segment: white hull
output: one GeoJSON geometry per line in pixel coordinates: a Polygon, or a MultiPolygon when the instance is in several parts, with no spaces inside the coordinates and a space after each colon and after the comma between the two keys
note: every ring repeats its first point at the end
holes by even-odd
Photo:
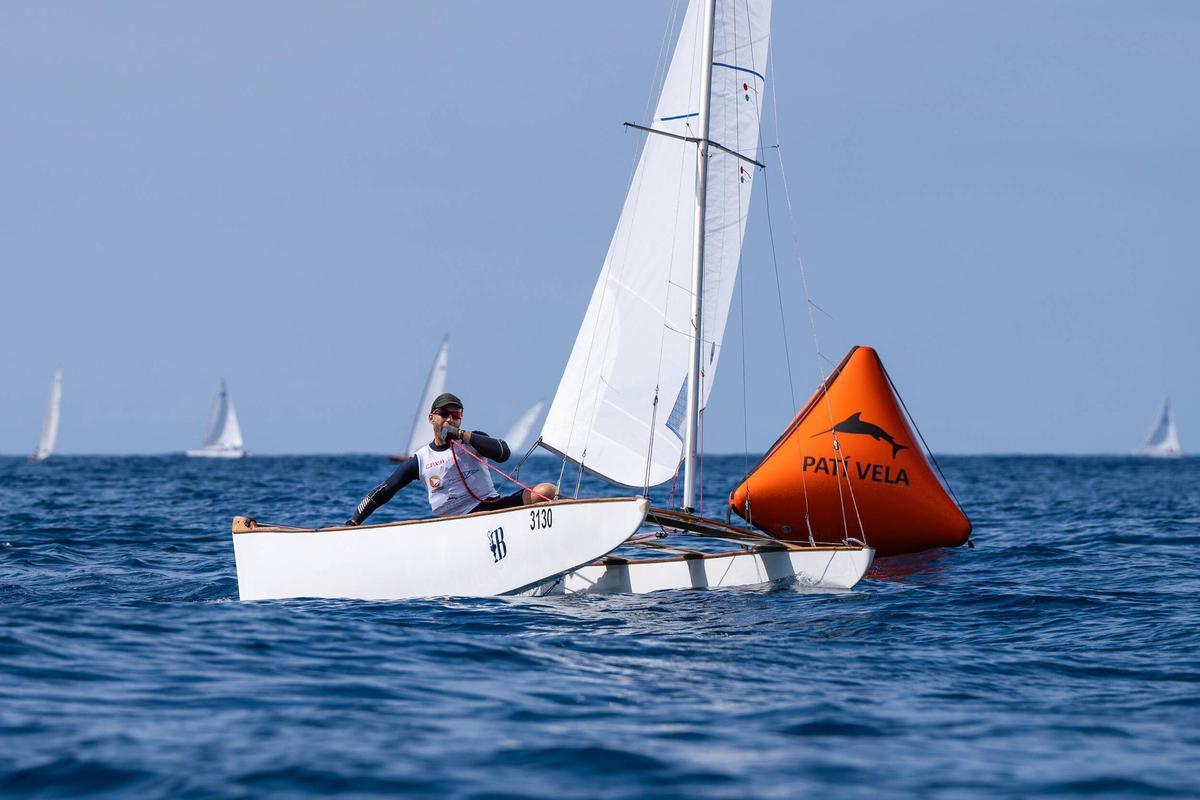
{"type": "Polygon", "coordinates": [[[214,458],[233,459],[244,458],[248,455],[245,450],[217,449],[198,449],[185,451],[188,457],[203,458],[214,458]]]}
{"type": "Polygon", "coordinates": [[[241,517],[235,518],[233,540],[241,600],[255,600],[303,597],[383,600],[443,596],[489,596],[516,593],[598,559],[613,550],[639,529],[650,506],[645,498],[568,501],[455,517],[388,524],[309,530],[259,526],[241,517]]]}
{"type": "Polygon", "coordinates": [[[613,558],[571,572],[559,579],[545,582],[529,593],[535,595],[590,593],[643,593],[671,589],[712,588],[759,585],[779,581],[794,581],[803,586],[813,588],[848,590],[858,583],[870,567],[874,554],[874,549],[851,547],[818,547],[763,552],[712,554],[664,559],[628,560],[613,558]]]}
{"type": "Polygon", "coordinates": [[[1181,458],[1183,454],[1179,449],[1163,449],[1143,448],[1134,451],[1134,455],[1153,458],[1164,458],[1168,459],[1181,458]]]}

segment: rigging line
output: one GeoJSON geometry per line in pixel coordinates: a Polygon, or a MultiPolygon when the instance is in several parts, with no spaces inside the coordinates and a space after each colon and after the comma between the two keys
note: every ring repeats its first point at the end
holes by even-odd
{"type": "MultiPolygon", "coordinates": [[[[602,320],[607,300],[612,298],[612,274],[616,267],[616,263],[609,263],[607,256],[602,271],[604,287],[592,326],[570,427],[567,434],[567,445],[564,449],[569,452],[574,441],[574,434],[579,422],[579,411],[585,392],[585,377],[589,372],[590,365],[596,346],[596,336],[602,320]]],[[[679,7],[679,0],[673,0],[660,44],[659,53],[643,113],[643,119],[648,118],[656,90],[661,91],[660,83],[664,83],[669,66],[667,54],[669,39],[679,7]]],[[[635,143],[627,186],[626,203],[629,199],[629,190],[633,188],[643,149],[635,143]]],[[[591,423],[594,423],[598,404],[594,403],[592,418],[589,424],[587,441],[583,442],[583,449],[585,453],[590,440],[591,423]]],[[[631,216],[635,216],[641,193],[640,183],[633,198],[631,216]]],[[[614,239],[620,234],[624,208],[624,203],[614,239]]],[[[604,351],[607,356],[607,344],[611,343],[611,329],[605,343],[604,351]]],[[[599,396],[597,391],[592,397],[599,396]]]]}
{"type": "MultiPolygon", "coordinates": [[[[795,395],[794,380],[790,356],[790,350],[779,270],[773,226],[773,221],[770,209],[769,180],[765,179],[766,174],[764,169],[764,203],[766,211],[774,272],[777,291],[777,296],[788,377],[788,383],[794,417],[798,409],[795,395]]],[[[761,129],[760,131],[760,146],[761,144],[761,129]]]]}
{"type": "MultiPolygon", "coordinates": [[[[700,435],[700,458],[698,504],[698,515],[703,517],[704,497],[704,472],[705,450],[704,439],[706,415],[702,407],[698,413],[699,417],[700,435]]],[[[700,379],[700,397],[704,396],[703,390],[705,373],[702,368],[700,379]]]]}
{"type": "Polygon", "coordinates": [[[673,0],[670,7],[656,59],[655,69],[653,73],[643,112],[642,119],[646,120],[650,119],[651,107],[657,90],[661,91],[661,85],[665,81],[666,71],[669,65],[668,53],[669,49],[670,34],[674,27],[675,20],[677,16],[680,0],[673,0]]]}
{"type": "MultiPolygon", "coordinates": [[[[806,303],[815,352],[819,357],[822,352],[813,308],[812,297],[803,258],[800,251],[798,234],[796,228],[795,214],[790,195],[790,189],[786,175],[786,169],[783,163],[776,83],[774,75],[774,62],[771,58],[768,65],[768,70],[771,75],[771,94],[774,120],[776,131],[776,144],[774,148],[779,162],[781,178],[795,252],[806,300],[811,302],[806,303]]],[[[834,456],[841,464],[847,477],[846,485],[862,537],[867,538],[852,484],[849,480],[846,460],[835,431],[832,436],[834,456]]],[[[835,426],[828,390],[827,376],[817,360],[820,385],[831,429],[835,426]]],[[[842,505],[844,530],[847,525],[841,480],[837,480],[839,499],[842,505]]]]}
{"type": "Polygon", "coordinates": [[[961,504],[948,480],[944,474],[933,452],[926,442],[915,420],[909,412],[903,398],[898,391],[885,366],[883,372],[894,395],[899,399],[904,412],[916,431],[921,442],[933,463],[944,484],[957,504],[961,509],[961,504]]]}
{"type": "Polygon", "coordinates": [[[534,451],[542,441],[542,437],[539,435],[529,448],[513,470],[515,476],[519,477],[521,468],[530,457],[534,451]]]}
{"type": "Polygon", "coordinates": [[[649,497],[650,473],[652,462],[656,429],[656,421],[659,396],[659,386],[656,384],[652,407],[652,412],[647,456],[643,492],[644,497],[649,497]]]}
{"type": "Polygon", "coordinates": [[[816,303],[810,299],[806,301],[818,311],[823,314],[832,321],[836,321],[832,314],[831,314],[816,303]]]}
{"type": "Polygon", "coordinates": [[[742,396],[743,410],[743,443],[744,471],[748,474],[750,470],[748,436],[748,411],[747,388],[746,349],[744,299],[744,270],[739,270],[737,278],[737,289],[739,301],[739,320],[741,344],[742,396]]]}
{"type": "MultiPolygon", "coordinates": [[[[788,372],[788,382],[794,417],[797,412],[795,396],[795,385],[790,356],[790,349],[786,326],[786,316],[783,306],[781,286],[769,191],[769,179],[764,166],[764,202],[766,206],[773,265],[780,311],[781,328],[783,333],[786,360],[788,372]]],[[[810,544],[814,541],[811,519],[811,511],[806,472],[801,470],[802,491],[804,502],[804,521],[810,544]]],[[[773,56],[768,54],[768,71],[771,75],[771,87],[773,102],[773,116],[776,129],[776,150],[780,139],[778,110],[774,85],[773,56]]],[[[756,105],[759,153],[765,150],[761,110],[756,105]]],[[[754,39],[751,30],[748,40],[752,64],[757,62],[754,55],[754,39]]],[[[795,250],[799,254],[798,240],[795,235],[793,222],[793,242],[795,250]]],[[[811,302],[806,280],[804,286],[806,300],[811,302]]],[[[747,519],[750,515],[749,500],[749,489],[747,486],[747,519]]],[[[814,341],[819,356],[819,346],[815,339],[815,321],[812,321],[814,332],[814,341]]],[[[780,159],[781,175],[784,179],[786,196],[786,177],[783,173],[780,159]]],[[[843,528],[846,529],[843,503],[843,528]]],[[[839,500],[841,500],[841,489],[839,481],[839,500]]],[[[747,25],[749,26],[749,14],[747,14],[747,25]]],[[[820,375],[823,384],[825,375],[820,375]]],[[[800,453],[803,459],[803,445],[800,453]]],[[[791,210],[789,201],[789,216],[791,210]]]]}
{"type": "MultiPolygon", "coordinates": [[[[748,474],[750,470],[748,435],[748,416],[746,345],[744,299],[744,266],[739,264],[736,289],[738,293],[739,305],[739,320],[741,348],[742,393],[743,413],[743,451],[744,471],[748,474]]],[[[747,37],[751,53],[751,64],[756,63],[754,59],[752,30],[747,37]]],[[[741,147],[740,134],[740,124],[735,131],[735,147],[740,151],[741,147]]],[[[739,179],[738,187],[739,203],[739,217],[742,206],[742,183],[739,179]]],[[[736,14],[738,9],[735,3],[733,10],[735,21],[732,27],[735,33],[737,29],[736,14]]],[[[739,235],[744,242],[744,227],[739,224],[739,235]]],[[[759,139],[761,144],[761,113],[756,111],[759,116],[759,139]]],[[[740,120],[740,115],[735,115],[735,126],[740,120]]],[[[749,13],[746,18],[749,29],[749,13]]]]}

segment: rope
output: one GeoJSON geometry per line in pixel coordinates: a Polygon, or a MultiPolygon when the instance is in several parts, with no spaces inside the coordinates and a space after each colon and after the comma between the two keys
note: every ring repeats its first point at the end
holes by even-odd
{"type": "Polygon", "coordinates": [[[520,471],[522,467],[542,441],[542,437],[539,435],[538,437],[528,449],[520,461],[514,469],[514,476],[519,477],[520,471]]]}
{"type": "Polygon", "coordinates": [[[482,503],[490,503],[499,502],[502,498],[495,498],[487,499],[478,497],[472,490],[469,485],[458,461],[457,452],[460,450],[478,461],[487,468],[501,475],[513,483],[546,501],[550,501],[554,499],[544,495],[514,478],[479,456],[456,441],[451,441],[451,451],[455,466],[466,490],[471,497],[482,503]]]}
{"type": "Polygon", "coordinates": [[[961,504],[932,451],[927,444],[914,419],[908,410],[906,405],[885,367],[883,367],[883,372],[895,397],[899,399],[905,414],[916,432],[922,444],[934,465],[945,486],[949,491],[955,502],[961,509],[961,504]]]}
{"type": "Polygon", "coordinates": [[[655,434],[656,430],[656,421],[657,409],[659,398],[659,386],[656,384],[655,392],[652,404],[652,413],[646,466],[643,491],[643,496],[649,498],[649,481],[653,455],[655,434]]]}
{"type": "MultiPolygon", "coordinates": [[[[835,426],[828,390],[828,376],[821,364],[821,359],[825,357],[822,351],[813,308],[818,308],[812,298],[803,257],[800,252],[795,213],[790,196],[790,189],[782,156],[780,125],[774,67],[774,58],[768,60],[776,143],[774,147],[779,164],[781,181],[791,230],[791,235],[804,292],[814,349],[818,358],[817,371],[822,394],[831,429],[835,426]]],[[[851,506],[854,512],[860,533],[865,541],[867,537],[849,473],[848,465],[838,439],[836,431],[832,431],[832,442],[835,461],[841,465],[843,472],[837,483],[839,502],[842,514],[844,541],[849,539],[849,523],[843,486],[844,479],[851,506]]],[[[807,487],[805,481],[806,525],[808,525],[807,487]]],[[[773,228],[771,230],[773,244],[773,228]]]]}

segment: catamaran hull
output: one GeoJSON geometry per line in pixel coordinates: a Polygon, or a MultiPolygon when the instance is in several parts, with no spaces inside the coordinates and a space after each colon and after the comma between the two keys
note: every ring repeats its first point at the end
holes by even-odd
{"type": "Polygon", "coordinates": [[[629,560],[611,559],[573,571],[557,579],[545,582],[528,593],[537,596],[584,593],[643,593],[671,589],[712,588],[759,585],[779,581],[794,581],[805,587],[847,590],[856,585],[870,567],[874,554],[871,548],[839,547],[747,553],[710,554],[664,559],[629,560]]]}
{"type": "Polygon", "coordinates": [[[199,458],[215,458],[232,459],[245,458],[248,454],[243,450],[201,450],[189,450],[185,452],[188,457],[199,458]]]}
{"type": "Polygon", "coordinates": [[[281,599],[302,597],[382,600],[442,596],[489,596],[516,593],[598,559],[616,548],[639,529],[650,506],[644,497],[579,501],[569,501],[456,517],[378,525],[310,530],[259,526],[243,517],[235,517],[233,540],[241,600],[281,599]]]}

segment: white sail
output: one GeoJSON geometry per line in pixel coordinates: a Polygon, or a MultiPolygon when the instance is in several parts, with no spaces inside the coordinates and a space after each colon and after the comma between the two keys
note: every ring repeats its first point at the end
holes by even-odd
{"type": "Polygon", "coordinates": [[[408,441],[408,447],[404,454],[409,457],[432,439],[432,431],[428,421],[431,405],[435,398],[445,391],[448,363],[448,337],[444,337],[436,355],[414,416],[414,420],[408,441]]]}
{"type": "MultiPolygon", "coordinates": [[[[606,258],[542,432],[544,446],[617,483],[631,486],[668,481],[677,471],[683,450],[683,424],[691,331],[691,279],[697,167],[696,144],[649,132],[606,258]],[[654,437],[651,463],[647,469],[652,427],[654,437]]],[[[754,164],[720,148],[736,151],[749,159],[760,160],[758,132],[769,38],[770,0],[716,0],[709,137],[716,146],[709,149],[703,268],[702,409],[712,388],[739,262],[754,175],[754,164]]],[[[693,138],[700,100],[703,0],[691,0],[651,125],[655,131],[693,138]]]]}
{"type": "Polygon", "coordinates": [[[62,372],[61,367],[54,372],[47,412],[41,436],[32,458],[37,461],[45,460],[52,454],[55,448],[59,430],[61,397],[62,391],[62,372]]]}
{"type": "Polygon", "coordinates": [[[1180,442],[1171,411],[1169,399],[1166,399],[1144,443],[1135,453],[1142,455],[1166,457],[1178,456],[1182,454],[1180,442]]]}
{"type": "Polygon", "coordinates": [[[222,378],[213,403],[206,434],[201,448],[197,450],[188,450],[187,455],[194,456],[241,457],[245,455],[243,437],[234,404],[222,378]]]}
{"type": "Polygon", "coordinates": [[[234,404],[230,395],[226,391],[225,395],[225,407],[224,422],[213,445],[225,449],[241,449],[245,446],[234,404]]]}
{"type": "Polygon", "coordinates": [[[522,451],[535,424],[545,405],[541,400],[522,415],[503,438],[513,453],[522,451]]]}

